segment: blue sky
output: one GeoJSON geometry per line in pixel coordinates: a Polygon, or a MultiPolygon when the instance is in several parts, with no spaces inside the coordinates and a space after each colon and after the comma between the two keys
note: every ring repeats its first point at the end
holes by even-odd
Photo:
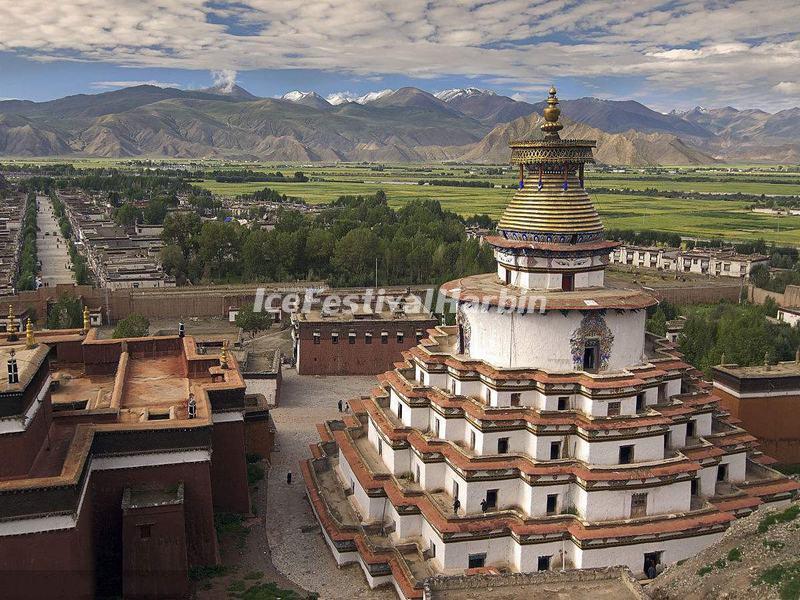
{"type": "Polygon", "coordinates": [[[474,85],[530,101],[540,100],[551,83],[558,85],[562,99],[584,96],[638,100],[658,110],[710,106],[762,107],[770,111],[800,105],[800,4],[795,0],[683,1],[467,0],[455,2],[376,0],[242,0],[235,2],[192,0],[19,0],[0,7],[0,98],[51,99],[78,93],[95,93],[144,82],[190,89],[210,86],[215,78],[236,82],[258,96],[271,97],[293,90],[357,94],[410,84],[430,91],[474,85]]]}

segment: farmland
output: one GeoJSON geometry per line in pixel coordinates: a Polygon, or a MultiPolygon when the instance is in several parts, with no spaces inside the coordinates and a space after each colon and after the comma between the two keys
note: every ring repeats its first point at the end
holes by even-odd
{"type": "MultiPolygon", "coordinates": [[[[760,165],[609,169],[599,168],[587,172],[587,186],[607,229],[648,229],[677,233],[689,237],[751,240],[760,238],[782,244],[800,245],[800,216],[777,216],[749,211],[750,201],[718,199],[711,194],[749,194],[759,196],[796,196],[800,201],[800,169],[760,165]],[[686,194],[687,198],[660,197],[657,192],[686,194]],[[593,192],[593,188],[616,193],[593,192]]],[[[365,195],[384,190],[392,206],[396,208],[416,199],[436,199],[446,208],[465,216],[486,213],[497,220],[513,195],[517,177],[515,171],[506,166],[456,165],[348,164],[289,164],[244,162],[159,160],[149,163],[136,160],[73,159],[69,161],[82,168],[113,167],[123,169],[137,169],[143,167],[176,167],[194,170],[232,170],[279,171],[289,174],[302,170],[310,181],[302,183],[264,182],[222,183],[209,179],[195,180],[194,184],[222,197],[234,197],[268,187],[286,195],[301,198],[309,204],[328,203],[343,195],[365,195]],[[419,181],[473,181],[490,182],[494,187],[458,187],[447,185],[419,185],[419,181]]],[[[51,164],[56,160],[41,161],[19,160],[26,163],[51,164]]]]}

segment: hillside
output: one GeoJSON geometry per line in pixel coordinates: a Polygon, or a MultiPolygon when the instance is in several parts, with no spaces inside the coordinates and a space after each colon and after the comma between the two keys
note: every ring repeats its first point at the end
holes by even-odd
{"type": "MultiPolygon", "coordinates": [[[[237,85],[221,85],[201,90],[184,90],[141,85],[93,95],[81,94],[45,102],[18,100],[0,101],[0,155],[15,156],[77,155],[102,157],[163,156],[186,158],[214,157],[242,160],[422,162],[455,160],[504,163],[508,160],[508,140],[539,136],[538,117],[545,103],[531,104],[479,88],[461,88],[432,93],[412,87],[366,93],[357,97],[348,93],[333,94],[327,99],[314,92],[291,91],[279,99],[257,97],[237,85]]],[[[790,109],[773,114],[755,110],[705,109],[661,114],[637,102],[584,98],[561,101],[567,136],[598,140],[597,161],[609,164],[632,165],[708,164],[719,160],[757,162],[796,162],[800,156],[800,108],[790,109]]]]}
{"type": "Polygon", "coordinates": [[[759,510],[749,516],[734,522],[718,543],[707,548],[696,556],[678,565],[673,565],[660,574],[646,590],[653,600],[699,600],[725,598],[730,600],[777,599],[790,600],[800,598],[800,504],[795,503],[788,508],[777,511],[759,510]]]}
{"type": "MultiPolygon", "coordinates": [[[[597,141],[596,161],[606,164],[620,164],[637,166],[654,165],[672,165],[709,164],[716,161],[712,156],[689,146],[675,135],[662,133],[644,133],[631,130],[620,133],[609,133],[590,126],[567,119],[561,119],[565,126],[561,134],[561,138],[582,139],[592,139],[597,141]]],[[[507,124],[498,125],[481,141],[471,146],[459,159],[466,162],[502,162],[508,159],[508,142],[519,139],[542,139],[540,127],[542,120],[538,113],[517,119],[507,124]]]]}

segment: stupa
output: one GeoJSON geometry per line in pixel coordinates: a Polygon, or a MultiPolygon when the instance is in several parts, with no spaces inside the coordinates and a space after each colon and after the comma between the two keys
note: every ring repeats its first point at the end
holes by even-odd
{"type": "Polygon", "coordinates": [[[616,242],[605,240],[602,223],[584,187],[584,165],[593,161],[594,141],[561,139],[557,90],[551,89],[544,112],[543,139],[511,142],[511,162],[520,168],[520,185],[488,243],[495,249],[497,272],[444,283],[440,291],[457,305],[457,325],[436,327],[390,371],[382,375],[371,395],[350,401],[352,415],[320,426],[321,440],[302,467],[308,495],[330,549],[339,564],[358,562],[371,586],[392,584],[401,598],[422,598],[424,581],[431,576],[494,572],[518,572],[625,565],[637,575],[692,556],[719,539],[732,521],[766,503],[778,506],[793,498],[799,486],[770,467],[755,440],[721,409],[711,388],[670,343],[645,331],[646,309],[658,301],[644,291],[605,283],[605,269],[616,242]]]}

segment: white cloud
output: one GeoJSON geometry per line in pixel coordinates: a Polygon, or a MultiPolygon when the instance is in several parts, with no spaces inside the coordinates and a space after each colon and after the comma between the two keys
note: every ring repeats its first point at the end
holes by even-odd
{"type": "Polygon", "coordinates": [[[422,0],[328,0],[316,3],[305,0],[243,0],[221,8],[204,0],[110,0],[16,0],[0,6],[0,50],[42,60],[99,61],[134,67],[163,67],[218,71],[221,84],[233,87],[237,71],[259,69],[315,69],[345,72],[363,77],[396,74],[422,79],[443,76],[499,78],[513,83],[508,87],[523,94],[527,87],[569,76],[587,83],[612,76],[637,78],[652,96],[682,94],[728,103],[758,100],[760,92],[785,82],[800,81],[800,4],[795,0],[745,0],[721,2],[646,0],[611,0],[588,2],[565,0],[460,0],[441,4],[422,0]],[[227,19],[248,30],[245,36],[218,20],[227,19]]]}
{"type": "Polygon", "coordinates": [[[776,92],[787,95],[800,95],[800,82],[782,81],[772,87],[776,92]]]}
{"type": "Polygon", "coordinates": [[[176,88],[180,89],[184,86],[180,83],[170,82],[163,82],[155,80],[130,80],[126,81],[103,81],[91,82],[90,87],[97,89],[122,88],[144,85],[149,85],[164,88],[176,88]]]}

